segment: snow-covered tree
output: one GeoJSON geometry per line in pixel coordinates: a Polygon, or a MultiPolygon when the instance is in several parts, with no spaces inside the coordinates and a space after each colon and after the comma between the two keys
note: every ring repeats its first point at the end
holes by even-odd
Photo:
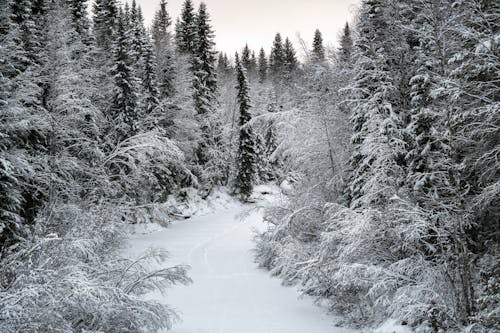
{"type": "Polygon", "coordinates": [[[201,115],[211,112],[215,106],[217,86],[217,81],[215,67],[215,57],[216,53],[213,48],[215,44],[213,40],[214,37],[207,8],[205,3],[201,3],[196,18],[196,34],[197,32],[196,47],[193,55],[194,88],[194,99],[197,112],[201,115]]]}
{"type": "Polygon", "coordinates": [[[192,54],[196,53],[197,47],[197,20],[193,4],[191,0],[185,0],[183,4],[181,15],[180,19],[177,22],[175,29],[176,33],[175,38],[178,50],[183,53],[192,54]]]}
{"type": "Polygon", "coordinates": [[[317,29],[314,34],[313,44],[312,53],[312,60],[315,62],[321,62],[325,60],[325,49],[323,43],[323,38],[320,30],[318,29],[317,29]]]}
{"type": "Polygon", "coordinates": [[[160,3],[160,8],[156,13],[153,21],[151,30],[157,66],[157,76],[158,78],[161,97],[165,98],[172,97],[176,90],[174,82],[175,78],[175,70],[174,47],[170,30],[171,20],[166,8],[167,4],[166,0],[162,0],[160,3]]]}
{"type": "Polygon", "coordinates": [[[349,61],[353,51],[353,45],[354,43],[351,34],[351,29],[347,21],[343,30],[341,38],[339,51],[340,55],[340,59],[345,62],[349,61]]]}
{"type": "Polygon", "coordinates": [[[114,83],[114,95],[111,108],[109,118],[112,124],[111,130],[116,133],[115,136],[117,142],[130,137],[137,133],[138,110],[137,99],[137,79],[131,66],[132,58],[130,54],[130,46],[129,33],[125,29],[125,23],[121,16],[117,26],[116,39],[113,51],[114,69],[113,67],[114,83]]]}
{"type": "Polygon", "coordinates": [[[249,123],[251,120],[250,108],[251,104],[249,97],[249,85],[247,77],[246,70],[240,61],[237,55],[236,60],[237,82],[239,113],[239,142],[237,160],[237,174],[234,185],[235,193],[240,196],[242,200],[248,200],[253,190],[253,184],[255,177],[255,164],[256,160],[254,136],[252,129],[249,123]]]}
{"type": "Polygon", "coordinates": [[[261,48],[259,53],[258,62],[258,66],[259,82],[262,83],[266,80],[268,72],[268,62],[266,56],[266,54],[263,48],[261,48]]]}
{"type": "Polygon", "coordinates": [[[269,59],[269,67],[271,74],[275,75],[281,72],[283,68],[285,61],[285,54],[283,42],[281,35],[278,32],[275,36],[272,47],[269,59]]]}
{"type": "Polygon", "coordinates": [[[296,70],[298,65],[298,61],[297,59],[296,52],[292,43],[289,38],[286,38],[285,41],[283,49],[283,55],[284,53],[283,61],[284,69],[286,70],[287,74],[292,72],[296,70]]]}
{"type": "Polygon", "coordinates": [[[111,52],[113,44],[113,38],[118,22],[118,6],[115,0],[95,0],[93,10],[94,15],[93,20],[93,30],[97,46],[104,52],[111,52]]]}

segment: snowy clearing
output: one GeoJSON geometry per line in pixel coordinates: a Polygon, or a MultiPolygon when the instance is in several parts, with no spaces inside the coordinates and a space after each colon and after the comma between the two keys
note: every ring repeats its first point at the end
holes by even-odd
{"type": "Polygon", "coordinates": [[[262,212],[249,206],[237,205],[207,215],[173,223],[168,229],[153,228],[137,234],[130,240],[130,254],[135,255],[151,247],[163,247],[171,252],[171,260],[164,265],[184,263],[193,266],[189,274],[195,283],[186,287],[175,287],[165,296],[154,294],[149,297],[168,303],[178,310],[183,320],[172,329],[172,333],[246,333],[292,333],[296,332],[327,333],[351,332],[346,329],[334,327],[332,317],[323,309],[314,305],[311,299],[302,296],[293,288],[281,286],[279,279],[271,278],[267,272],[258,268],[253,259],[253,229],[263,229],[262,212]]]}

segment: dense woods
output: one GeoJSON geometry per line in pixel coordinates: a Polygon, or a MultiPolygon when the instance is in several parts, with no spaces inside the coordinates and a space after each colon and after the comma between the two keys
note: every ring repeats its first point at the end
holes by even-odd
{"type": "Polygon", "coordinates": [[[335,49],[327,49],[320,30],[311,31],[312,46],[298,51],[290,38],[276,33],[271,49],[251,50],[242,36],[242,49],[234,58],[216,50],[208,6],[185,0],[180,17],[174,23],[165,0],[161,0],[150,28],[145,23],[141,9],[134,1],[123,4],[116,0],[1,0],[0,5],[0,332],[152,332],[171,327],[177,316],[169,307],[140,297],[149,291],[191,282],[183,265],[157,270],[147,263],[165,260],[166,252],[151,250],[135,261],[121,257],[125,225],[149,222],[168,224],[165,199],[193,186],[205,199],[218,187],[226,187],[243,202],[251,200],[253,185],[274,182],[285,185],[286,202],[266,209],[267,232],[257,235],[256,261],[289,284],[299,285],[303,292],[325,302],[348,326],[373,326],[392,318],[421,332],[497,332],[500,319],[500,181],[499,4],[486,0],[362,0],[355,22],[346,23],[335,49]]]}

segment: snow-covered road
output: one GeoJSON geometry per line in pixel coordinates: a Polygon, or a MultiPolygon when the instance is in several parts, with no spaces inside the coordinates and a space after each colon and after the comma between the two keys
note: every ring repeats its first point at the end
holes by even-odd
{"type": "Polygon", "coordinates": [[[170,263],[175,264],[183,263],[191,265],[190,276],[194,281],[192,285],[172,288],[164,300],[161,295],[150,295],[173,306],[180,314],[183,320],[170,331],[174,333],[342,333],[350,331],[332,326],[332,318],[327,315],[324,310],[314,305],[309,298],[300,298],[299,293],[293,288],[282,286],[279,280],[270,277],[269,273],[258,268],[253,259],[253,230],[263,228],[262,213],[258,209],[244,215],[249,207],[237,206],[216,213],[173,223],[169,228],[151,233],[137,235],[130,241],[131,253],[138,253],[150,247],[161,247],[167,249],[171,255],[170,263]]]}

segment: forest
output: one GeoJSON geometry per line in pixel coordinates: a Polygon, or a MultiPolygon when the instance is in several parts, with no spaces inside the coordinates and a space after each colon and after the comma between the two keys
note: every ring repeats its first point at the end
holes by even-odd
{"type": "Polygon", "coordinates": [[[181,264],[153,270],[148,263],[166,261],[166,251],[150,250],[134,260],[121,255],[128,225],[151,223],[168,224],[170,213],[163,203],[170,197],[181,197],[189,187],[206,199],[219,188],[226,188],[236,199],[251,206],[254,185],[286,183],[286,202],[265,208],[264,218],[268,228],[255,236],[255,259],[260,267],[323,304],[340,320],[339,325],[357,329],[375,327],[391,317],[418,333],[462,332],[479,333],[500,332],[500,3],[489,0],[361,0],[356,17],[340,31],[338,45],[327,47],[320,30],[311,31],[312,46],[276,32],[271,49],[251,50],[241,35],[242,50],[234,55],[217,51],[208,5],[184,1],[180,18],[171,17],[165,0],[158,0],[156,15],[149,27],[136,0],[0,0],[0,332],[157,332],[170,328],[180,315],[171,307],[143,297],[150,291],[191,283],[188,266],[181,264]]]}

